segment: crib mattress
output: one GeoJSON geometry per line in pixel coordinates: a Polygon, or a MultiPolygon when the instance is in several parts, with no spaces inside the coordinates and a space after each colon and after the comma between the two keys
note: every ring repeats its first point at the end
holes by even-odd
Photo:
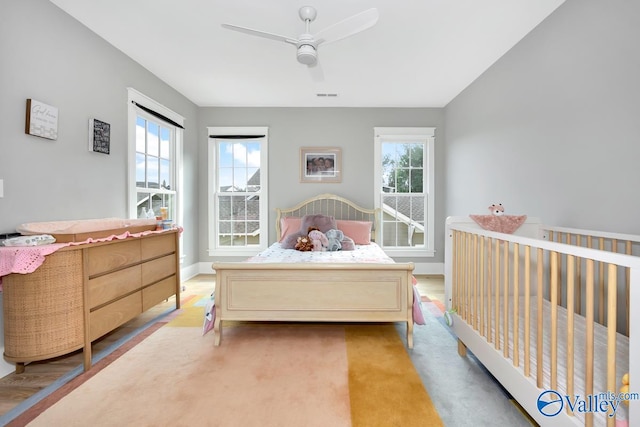
{"type": "MultiPolygon", "coordinates": [[[[629,369],[629,338],[621,334],[616,334],[616,390],[609,390],[606,383],[607,363],[607,328],[594,322],[594,368],[593,391],[585,391],[586,353],[586,318],[576,314],[574,318],[574,376],[573,381],[574,387],[573,394],[582,396],[607,392],[617,392],[621,385],[621,378],[629,369]]],[[[562,395],[567,394],[567,366],[568,362],[567,337],[567,310],[563,307],[558,307],[557,354],[557,384],[555,389],[562,395]]],[[[543,299],[543,360],[543,389],[551,389],[551,303],[543,299]]],[[[531,296],[530,324],[530,377],[535,384],[537,368],[536,354],[537,350],[537,313],[535,296],[531,296]]],[[[519,298],[518,342],[519,366],[520,373],[524,376],[525,356],[524,311],[525,303],[524,298],[519,298]]],[[[509,306],[509,315],[508,351],[509,359],[513,362],[514,347],[513,328],[514,321],[513,304],[509,306]]],[[[501,312],[500,317],[499,346],[501,353],[504,349],[503,316],[501,312]]],[[[495,311],[491,311],[491,341],[489,345],[495,346],[495,311]]],[[[594,414],[595,425],[604,425],[605,419],[604,414],[594,414]]],[[[621,404],[616,413],[619,418],[625,418],[626,406],[621,404]]],[[[487,326],[485,317],[483,336],[487,337],[487,326]]],[[[583,414],[575,414],[578,419],[584,420],[583,414]]],[[[500,302],[502,309],[502,298],[500,302]]]]}

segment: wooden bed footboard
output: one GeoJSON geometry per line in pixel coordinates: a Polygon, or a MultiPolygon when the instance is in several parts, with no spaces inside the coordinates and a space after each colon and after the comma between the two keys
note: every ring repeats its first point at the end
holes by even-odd
{"type": "Polygon", "coordinates": [[[216,313],[214,325],[215,345],[219,345],[222,337],[222,322],[227,321],[361,322],[407,322],[407,346],[413,349],[413,296],[412,281],[413,263],[376,264],[358,264],[348,263],[332,264],[308,263],[300,264],[278,263],[217,262],[212,265],[216,273],[215,297],[216,313]]]}

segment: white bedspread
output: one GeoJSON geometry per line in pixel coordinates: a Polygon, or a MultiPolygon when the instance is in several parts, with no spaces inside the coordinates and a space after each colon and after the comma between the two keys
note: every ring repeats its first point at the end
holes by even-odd
{"type": "Polygon", "coordinates": [[[301,251],[283,248],[281,244],[276,242],[264,251],[257,255],[247,259],[247,262],[282,263],[318,262],[341,263],[394,263],[393,259],[388,256],[378,245],[373,242],[367,245],[356,245],[356,249],[352,251],[330,251],[325,252],[309,251],[301,251]]]}

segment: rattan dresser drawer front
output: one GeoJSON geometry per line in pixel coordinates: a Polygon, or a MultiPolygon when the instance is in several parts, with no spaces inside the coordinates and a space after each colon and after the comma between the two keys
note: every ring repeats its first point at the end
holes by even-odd
{"type": "Polygon", "coordinates": [[[88,284],[89,296],[89,308],[92,309],[96,307],[109,302],[121,296],[140,289],[141,285],[141,274],[142,268],[140,264],[126,269],[116,271],[112,273],[100,276],[90,279],[88,284]]]}
{"type": "Polygon", "coordinates": [[[139,291],[94,311],[90,313],[90,340],[92,341],[102,336],[125,323],[136,316],[142,313],[142,292],[139,291]]]}
{"type": "Polygon", "coordinates": [[[142,259],[145,260],[168,254],[175,253],[176,241],[175,233],[171,233],[167,234],[163,234],[156,236],[146,238],[141,242],[142,246],[142,259]]]}
{"type": "Polygon", "coordinates": [[[176,275],[172,276],[145,288],[142,290],[143,312],[162,302],[172,296],[176,294],[176,275]]]}
{"type": "Polygon", "coordinates": [[[169,255],[147,262],[142,265],[142,282],[143,286],[149,285],[167,277],[176,274],[176,268],[175,255],[169,255]]]}
{"type": "Polygon", "coordinates": [[[89,252],[88,275],[90,277],[117,269],[140,262],[141,260],[140,239],[126,241],[115,241],[114,243],[93,247],[88,249],[89,252]]]}

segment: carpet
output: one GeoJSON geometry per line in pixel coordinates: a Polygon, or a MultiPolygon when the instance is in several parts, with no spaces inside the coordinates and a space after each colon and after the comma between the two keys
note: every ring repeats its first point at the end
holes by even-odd
{"type": "Polygon", "coordinates": [[[203,302],[206,298],[193,300],[147,329],[116,352],[100,361],[88,372],[81,374],[25,412],[8,425],[50,426],[114,426],[125,425],[148,426],[352,426],[356,427],[395,426],[438,426],[443,424],[394,324],[225,323],[225,335],[221,346],[214,348],[212,332],[202,337],[203,302]]]}

